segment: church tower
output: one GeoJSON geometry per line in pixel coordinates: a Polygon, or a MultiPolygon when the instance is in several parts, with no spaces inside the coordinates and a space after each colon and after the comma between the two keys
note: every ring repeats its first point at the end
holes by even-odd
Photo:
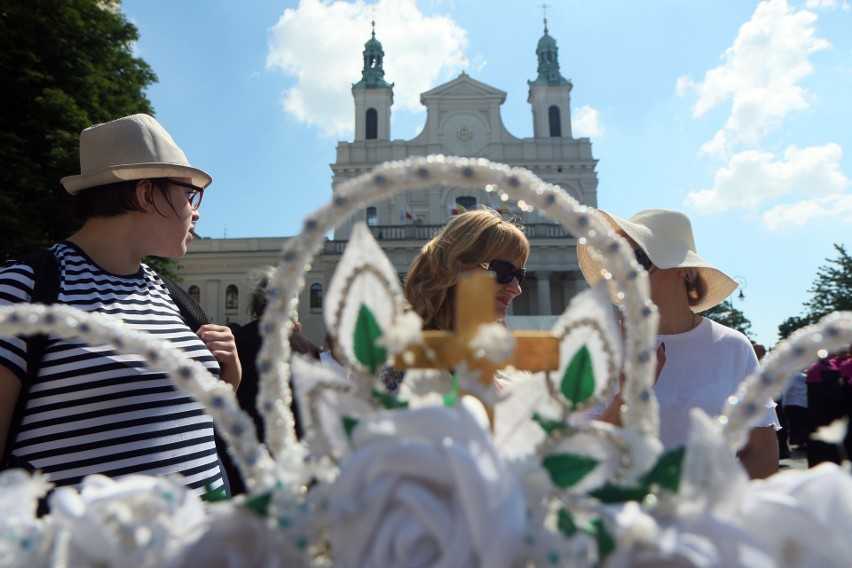
{"type": "Polygon", "coordinates": [[[544,34],[538,42],[536,53],[538,61],[538,77],[533,81],[528,81],[529,88],[528,101],[532,106],[533,120],[533,134],[535,138],[561,137],[572,138],[570,114],[570,93],[572,89],[572,83],[560,74],[558,59],[558,50],[555,39],[548,34],[547,19],[544,18],[544,34]]]}
{"type": "Polygon", "coordinates": [[[352,92],[355,104],[355,141],[372,140],[390,141],[390,127],[391,107],[393,103],[393,84],[384,80],[383,60],[384,52],[381,43],[375,38],[375,22],[372,22],[373,29],[371,39],[366,42],[364,47],[362,77],[360,81],[352,86],[352,92]]]}

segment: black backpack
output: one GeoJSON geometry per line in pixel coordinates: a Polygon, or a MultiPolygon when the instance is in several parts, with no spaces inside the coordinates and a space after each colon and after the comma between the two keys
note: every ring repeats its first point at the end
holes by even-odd
{"type": "MultiPolygon", "coordinates": [[[[22,422],[30,385],[35,379],[49,338],[43,334],[28,336],[25,340],[27,344],[27,368],[28,380],[22,384],[9,428],[3,456],[0,462],[0,469],[16,466],[10,462],[12,448],[22,422]]],[[[54,304],[58,298],[60,285],[60,278],[58,261],[52,251],[47,248],[19,257],[16,262],[30,266],[33,270],[34,280],[31,303],[54,304]]],[[[203,309],[194,299],[174,282],[161,276],[172,299],[178,308],[188,327],[194,332],[211,321],[203,309]]],[[[217,446],[221,445],[217,435],[217,446]]]]}

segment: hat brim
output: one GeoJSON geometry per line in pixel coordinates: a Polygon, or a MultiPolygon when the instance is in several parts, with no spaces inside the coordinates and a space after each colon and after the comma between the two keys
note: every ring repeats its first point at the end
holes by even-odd
{"type": "MultiPolygon", "coordinates": [[[[739,284],[709,262],[692,251],[685,248],[681,250],[671,250],[663,258],[658,254],[652,256],[653,251],[644,250],[655,266],[662,269],[683,267],[695,269],[707,285],[707,292],[701,302],[690,307],[693,312],[698,313],[714,307],[722,302],[735,291],[739,284]]],[[[592,286],[603,277],[604,267],[603,258],[586,243],[578,243],[577,248],[578,263],[582,273],[588,284],[592,286]]],[[[599,210],[597,210],[616,232],[622,232],[638,243],[644,242],[647,228],[599,210]]],[[[610,279],[608,286],[610,300],[617,305],[621,304],[614,282],[610,279]]]]}
{"type": "Polygon", "coordinates": [[[86,174],[63,177],[60,181],[68,193],[75,195],[85,189],[125,181],[156,178],[177,177],[190,178],[193,185],[205,188],[212,182],[212,177],[204,171],[193,167],[176,164],[159,163],[119,165],[86,174]]]}

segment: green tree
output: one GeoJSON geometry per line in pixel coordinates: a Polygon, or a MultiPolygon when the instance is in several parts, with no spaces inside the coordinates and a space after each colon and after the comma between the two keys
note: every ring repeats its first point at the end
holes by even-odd
{"type": "Polygon", "coordinates": [[[133,42],[138,39],[138,30],[121,14],[119,0],[0,0],[0,74],[3,78],[0,112],[0,221],[0,259],[36,249],[68,236],[78,225],[68,213],[68,196],[59,182],[61,177],[79,173],[78,141],[80,131],[87,126],[138,112],[152,113],[152,107],[143,90],[157,79],[148,64],[132,55],[133,42]]]}
{"type": "Polygon", "coordinates": [[[785,320],[779,327],[779,337],[783,339],[790,335],[795,330],[818,321],[824,316],[834,311],[852,311],[852,259],[846,251],[844,246],[834,243],[834,247],[838,254],[836,259],[828,258],[824,260],[829,263],[818,268],[816,278],[808,291],[811,295],[811,299],[804,303],[805,312],[800,316],[793,316],[785,320]]]}
{"type": "Polygon", "coordinates": [[[730,300],[726,300],[715,306],[701,313],[701,315],[713,320],[721,324],[739,331],[750,338],[751,328],[751,323],[749,319],[745,317],[744,313],[735,307],[730,300]]]}

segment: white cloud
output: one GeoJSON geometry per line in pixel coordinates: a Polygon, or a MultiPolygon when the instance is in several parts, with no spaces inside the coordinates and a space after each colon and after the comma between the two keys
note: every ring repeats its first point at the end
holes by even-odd
{"type": "Polygon", "coordinates": [[[572,134],[576,137],[580,137],[601,138],[605,132],[605,127],[601,124],[598,110],[588,105],[574,109],[572,119],[572,134]]]}
{"type": "Polygon", "coordinates": [[[320,0],[300,0],[297,9],[287,9],[269,33],[267,60],[267,69],[278,69],[295,78],[295,85],[283,94],[284,111],[299,121],[317,126],[324,136],[340,137],[352,132],[354,109],[350,86],[361,79],[363,45],[370,37],[372,18],[376,19],[376,37],[382,44],[385,53],[384,66],[386,80],[394,84],[394,110],[420,111],[419,95],[458,73],[467,63],[464,53],[467,43],[467,32],[447,16],[427,16],[418,10],[414,0],[379,0],[375,5],[367,5],[363,0],[324,2],[320,0]]]}
{"type": "Polygon", "coordinates": [[[686,76],[677,80],[677,92],[682,95],[694,89],[698,96],[693,108],[694,116],[701,117],[716,106],[729,102],[732,108],[721,137],[717,134],[716,143],[702,148],[704,152],[714,151],[720,158],[731,153],[737,144],[754,144],[768,133],[777,129],[791,112],[807,109],[810,105],[809,93],[797,83],[813,72],[811,57],[814,53],[830,47],[830,42],[816,36],[814,24],[818,17],[812,12],[791,10],[786,0],[765,0],[758,5],[750,20],[742,26],[734,42],[722,56],[723,64],[706,72],[703,81],[695,82],[686,76]]]}
{"type": "Polygon", "coordinates": [[[845,11],[850,11],[852,6],[848,0],[807,0],[806,4],[805,4],[808,9],[823,10],[832,10],[840,8],[845,11]]]}
{"type": "Polygon", "coordinates": [[[769,230],[776,230],[791,227],[801,227],[813,221],[841,226],[848,226],[852,221],[852,195],[846,194],[779,205],[765,212],[762,217],[769,230]]]}
{"type": "Polygon", "coordinates": [[[773,153],[756,150],[746,150],[733,155],[726,166],[717,171],[713,187],[691,192],[686,196],[686,204],[702,212],[715,212],[741,208],[752,208],[767,202],[790,196],[803,197],[816,200],[845,199],[849,197],[845,194],[850,185],[850,179],[840,170],[843,149],[837,144],[830,143],[823,146],[803,148],[788,146],[782,158],[777,158],[773,153]]]}

